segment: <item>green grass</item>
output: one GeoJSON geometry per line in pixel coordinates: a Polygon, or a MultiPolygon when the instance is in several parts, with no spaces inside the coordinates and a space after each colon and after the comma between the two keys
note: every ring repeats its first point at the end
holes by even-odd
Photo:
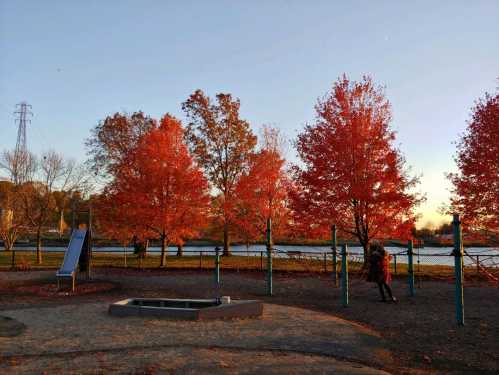
{"type": "MultiPolygon", "coordinates": [[[[141,262],[136,255],[127,255],[126,264],[124,254],[94,253],[92,261],[93,267],[115,267],[146,268],[150,269],[159,268],[160,260],[159,255],[148,255],[141,262]]],[[[43,252],[42,264],[37,264],[35,251],[17,251],[16,256],[16,269],[58,269],[62,263],[64,254],[60,252],[43,252]]],[[[323,259],[299,259],[273,258],[273,269],[277,271],[302,272],[325,272],[323,259]]],[[[166,268],[185,269],[214,269],[215,256],[204,255],[200,258],[198,254],[179,257],[170,254],[166,260],[166,268]]],[[[266,257],[233,255],[229,257],[221,257],[221,269],[246,270],[266,270],[266,257]]],[[[415,276],[448,277],[454,274],[453,266],[414,264],[415,276]]],[[[0,255],[0,270],[11,270],[11,253],[2,251],[0,255]]],[[[392,262],[391,267],[392,274],[400,276],[407,276],[408,272],[407,265],[399,263],[396,270],[392,262]]],[[[349,262],[349,271],[353,274],[362,272],[362,263],[356,262],[349,262]]],[[[466,267],[464,271],[468,274],[476,274],[476,267],[466,267]]],[[[328,258],[327,265],[327,272],[332,272],[332,261],[328,258]]],[[[337,271],[341,270],[340,263],[337,271]]]]}

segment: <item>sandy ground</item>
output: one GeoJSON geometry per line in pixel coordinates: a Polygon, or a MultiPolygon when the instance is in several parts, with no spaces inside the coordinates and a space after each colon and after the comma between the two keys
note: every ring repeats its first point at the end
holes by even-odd
{"type": "MultiPolygon", "coordinates": [[[[289,353],[297,359],[301,356],[320,355],[327,358],[338,358],[375,365],[379,367],[392,363],[391,355],[384,349],[385,343],[376,333],[363,327],[326,314],[292,307],[265,304],[263,316],[259,319],[221,320],[203,322],[175,321],[164,319],[146,319],[138,317],[117,318],[107,314],[108,302],[65,305],[56,307],[34,308],[2,311],[2,315],[10,317],[27,325],[26,331],[20,336],[1,340],[0,352],[4,358],[19,360],[18,369],[24,369],[24,359],[30,358],[56,357],[79,354],[89,357],[94,353],[121,353],[129,351],[137,353],[166,349],[165,356],[169,363],[176,357],[175,350],[190,348],[197,351],[214,348],[239,350],[243,352],[234,356],[244,356],[244,352],[262,352],[289,353]]],[[[270,363],[282,361],[279,356],[266,355],[270,363]]],[[[235,360],[231,366],[241,371],[252,364],[242,367],[235,360]]],[[[198,366],[193,362],[189,366],[198,366]]],[[[7,360],[6,369],[10,366],[7,360]]]]}
{"type": "Polygon", "coordinates": [[[260,351],[248,351],[232,349],[179,347],[173,348],[128,349],[117,351],[98,352],[24,358],[11,358],[4,364],[0,364],[0,369],[3,374],[9,373],[56,374],[232,374],[342,374],[381,375],[389,373],[358,364],[341,361],[329,357],[308,355],[296,353],[260,351]]]}
{"type": "MultiPolygon", "coordinates": [[[[219,293],[237,298],[258,298],[271,303],[295,306],[322,312],[329,319],[335,315],[358,323],[372,331],[379,332],[384,339],[383,347],[393,353],[394,364],[387,360],[383,368],[394,373],[498,373],[499,366],[499,288],[467,285],[465,291],[466,315],[466,327],[456,327],[454,315],[454,288],[452,283],[424,281],[417,290],[415,298],[408,298],[405,280],[395,280],[394,290],[399,300],[399,304],[386,304],[378,302],[377,288],[360,280],[352,280],[350,306],[344,309],[340,303],[340,291],[332,285],[328,275],[275,274],[274,283],[274,297],[266,297],[264,275],[258,272],[236,273],[223,272],[221,291],[214,288],[212,272],[167,271],[126,271],[109,269],[96,271],[95,278],[120,284],[121,288],[90,295],[59,297],[44,297],[14,293],[9,295],[8,289],[27,280],[47,278],[53,282],[53,272],[0,273],[0,293],[0,316],[8,311],[13,318],[16,310],[22,315],[32,308],[37,309],[67,307],[76,311],[84,309],[87,304],[95,307],[122,298],[135,296],[188,297],[212,297],[219,293]]],[[[188,359],[190,351],[203,358],[202,351],[209,358],[218,358],[212,351],[221,351],[220,358],[234,358],[221,366],[208,360],[197,370],[212,373],[209,366],[216,366],[218,373],[239,373],[243,370],[265,373],[274,373],[286,363],[289,354],[289,364],[304,362],[301,373],[310,367],[317,370],[310,373],[326,373],[331,367],[319,363],[335,359],[327,355],[343,357],[340,353],[329,352],[324,356],[310,356],[307,352],[292,353],[260,352],[269,365],[263,371],[259,366],[265,364],[249,359],[243,348],[235,347],[230,350],[231,355],[224,353],[228,349],[200,348],[178,348],[166,347],[161,351],[167,357],[179,358],[178,373],[194,373],[188,362],[182,362],[183,355],[188,359]],[[249,360],[248,366],[240,367],[249,360]]],[[[153,348],[137,350],[131,348],[123,358],[129,359],[130,368],[147,371],[147,366],[165,366],[163,361],[142,360],[159,349],[153,348]]],[[[309,316],[317,319],[313,312],[306,312],[302,327],[303,337],[310,336],[322,337],[326,341],[332,338],[331,329],[307,330],[309,316]]],[[[59,357],[52,363],[62,367],[66,361],[74,362],[87,356],[94,357],[98,354],[82,353],[74,358],[59,357]]],[[[35,363],[41,359],[23,357],[24,368],[29,372],[29,363],[35,363]]],[[[151,370],[166,374],[171,367],[158,367],[151,370]]],[[[109,357],[124,355],[120,352],[98,352],[109,357]]],[[[115,373],[125,370],[113,360],[108,360],[117,366],[115,373]]],[[[14,356],[6,357],[6,362],[22,360],[14,356]]],[[[360,368],[351,369],[346,373],[360,373],[360,368]]],[[[281,373],[293,373],[284,369],[281,373]]],[[[159,327],[150,327],[153,332],[159,327]]]]}

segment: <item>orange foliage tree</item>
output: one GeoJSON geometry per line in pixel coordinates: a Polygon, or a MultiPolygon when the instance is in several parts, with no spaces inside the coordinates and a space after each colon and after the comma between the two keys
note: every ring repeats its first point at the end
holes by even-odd
{"type": "Polygon", "coordinates": [[[197,90],[184,102],[182,106],[189,120],[186,136],[189,142],[190,149],[199,164],[203,168],[214,188],[218,191],[219,195],[214,201],[214,213],[223,226],[224,246],[223,255],[230,255],[230,233],[233,226],[233,221],[236,198],[235,190],[239,179],[248,167],[249,160],[257,141],[251,130],[249,123],[239,117],[240,100],[233,100],[230,94],[218,94],[216,98],[217,102],[213,103],[201,90],[197,90]]]}
{"type": "Polygon", "coordinates": [[[393,144],[396,135],[390,128],[391,113],[389,101],[384,97],[382,89],[374,85],[371,78],[365,77],[359,82],[351,81],[345,75],[333,85],[332,91],[317,102],[315,124],[305,126],[304,132],[299,135],[296,144],[297,150],[303,166],[294,166],[294,174],[297,188],[293,194],[293,205],[296,221],[307,235],[327,235],[331,224],[335,224],[341,232],[358,240],[367,254],[370,241],[375,238],[398,237],[408,237],[416,219],[414,209],[424,198],[419,194],[410,192],[418,183],[418,178],[409,176],[405,168],[405,161],[399,150],[393,144]]]}
{"type": "Polygon", "coordinates": [[[193,161],[183,140],[183,130],[179,121],[167,114],[161,121],[158,128],[150,130],[140,137],[135,148],[131,149],[121,162],[114,179],[106,188],[105,193],[126,219],[126,224],[136,235],[160,237],[161,243],[161,257],[160,266],[165,266],[166,252],[169,243],[179,243],[185,238],[195,235],[204,226],[209,205],[208,184],[202,172],[193,161]]]}
{"type": "Polygon", "coordinates": [[[155,120],[145,115],[143,112],[139,111],[130,115],[126,114],[116,113],[112,116],[108,116],[95,127],[91,132],[91,136],[86,141],[87,152],[90,157],[88,162],[95,175],[106,178],[113,177],[124,159],[132,148],[136,147],[137,143],[142,136],[152,129],[156,128],[157,124],[155,120]]]}
{"type": "Polygon", "coordinates": [[[272,219],[272,228],[274,235],[283,235],[288,225],[289,218],[288,195],[291,186],[291,182],[285,169],[285,160],[283,156],[282,145],[283,141],[277,128],[263,127],[263,143],[261,149],[251,156],[249,170],[241,176],[236,188],[236,194],[238,201],[234,220],[240,233],[247,243],[265,237],[267,219],[272,219]]]}
{"type": "Polygon", "coordinates": [[[499,94],[491,95],[487,93],[484,99],[479,100],[472,111],[472,116],[467,129],[457,145],[457,153],[455,160],[460,173],[452,173],[447,176],[453,184],[450,213],[459,213],[466,225],[476,229],[484,229],[499,232],[499,94]]]}
{"type": "Polygon", "coordinates": [[[134,205],[129,202],[120,202],[116,201],[117,195],[110,192],[110,187],[106,187],[103,192],[97,196],[93,197],[92,201],[95,217],[94,225],[99,233],[109,238],[117,240],[126,248],[134,238],[138,238],[145,239],[149,233],[146,232],[134,213],[134,205]]]}

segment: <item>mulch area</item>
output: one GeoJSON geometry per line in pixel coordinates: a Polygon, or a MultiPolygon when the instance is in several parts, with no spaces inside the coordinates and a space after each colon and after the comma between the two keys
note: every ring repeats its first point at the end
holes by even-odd
{"type": "Polygon", "coordinates": [[[73,291],[66,286],[59,289],[56,283],[50,283],[38,285],[23,285],[10,289],[8,293],[19,294],[26,294],[44,297],[71,296],[100,293],[112,290],[118,286],[116,284],[109,282],[100,282],[87,282],[77,285],[73,291]]]}
{"type": "MultiPolygon", "coordinates": [[[[261,272],[248,272],[222,271],[222,285],[220,290],[214,287],[213,273],[208,271],[198,271],[95,269],[95,278],[102,282],[118,283],[121,287],[93,293],[68,296],[41,296],[12,293],[5,295],[0,291],[0,310],[67,303],[72,304],[91,301],[112,301],[127,297],[156,297],[211,298],[219,294],[229,295],[233,298],[258,298],[266,302],[301,307],[328,313],[362,324],[379,332],[388,341],[388,345],[400,365],[400,372],[410,372],[410,368],[427,373],[474,373],[495,374],[499,372],[499,287],[475,282],[465,284],[465,327],[458,327],[455,321],[454,298],[454,285],[450,280],[423,280],[417,290],[414,299],[407,296],[406,278],[393,280],[393,291],[400,301],[396,304],[379,302],[377,287],[364,281],[353,278],[350,284],[350,307],[341,307],[340,289],[333,286],[329,274],[306,274],[274,273],[274,297],[265,296],[265,275],[261,272]]],[[[5,273],[0,279],[0,289],[7,284],[5,273]]],[[[14,284],[26,283],[30,279],[28,275],[14,284]]],[[[46,276],[32,271],[32,278],[46,276]]]]}
{"type": "Polygon", "coordinates": [[[77,282],[74,291],[71,290],[71,280],[62,280],[59,287],[54,281],[55,277],[46,276],[44,272],[23,272],[21,273],[9,273],[18,276],[18,280],[2,280],[0,277],[0,297],[0,302],[13,302],[18,301],[18,297],[29,297],[33,298],[38,297],[66,297],[71,296],[73,297],[90,294],[100,294],[121,288],[116,282],[96,280],[86,280],[77,282]],[[32,279],[29,275],[40,275],[44,275],[42,278],[32,279]]]}

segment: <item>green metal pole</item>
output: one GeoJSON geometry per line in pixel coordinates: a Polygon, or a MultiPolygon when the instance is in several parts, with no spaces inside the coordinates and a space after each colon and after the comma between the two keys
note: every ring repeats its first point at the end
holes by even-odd
{"type": "Polygon", "coordinates": [[[342,254],[341,275],[342,300],[342,305],[346,308],[349,304],[349,293],[348,286],[349,288],[348,277],[348,249],[346,244],[342,244],[342,251],[341,256],[342,254]]]}
{"type": "Polygon", "coordinates": [[[337,267],[337,236],[336,225],[332,225],[331,227],[332,255],[332,266],[333,268],[332,277],[334,285],[336,288],[338,286],[337,267]]]}
{"type": "Polygon", "coordinates": [[[271,220],[269,217],[267,220],[267,232],[266,230],[267,238],[267,291],[267,295],[272,297],[273,293],[272,270],[272,243],[271,224],[271,220]]]}
{"type": "Polygon", "coordinates": [[[454,245],[454,249],[453,253],[455,260],[455,288],[456,310],[457,325],[464,326],[464,306],[463,283],[463,250],[462,239],[461,224],[458,214],[453,214],[453,227],[454,245]]]}
{"type": "Polygon", "coordinates": [[[220,284],[220,248],[217,246],[215,249],[215,282],[218,287],[220,284]]]}
{"type": "Polygon", "coordinates": [[[410,297],[414,297],[415,293],[414,282],[414,274],[413,253],[413,241],[409,239],[408,244],[408,277],[409,291],[409,295],[410,297]]]}

